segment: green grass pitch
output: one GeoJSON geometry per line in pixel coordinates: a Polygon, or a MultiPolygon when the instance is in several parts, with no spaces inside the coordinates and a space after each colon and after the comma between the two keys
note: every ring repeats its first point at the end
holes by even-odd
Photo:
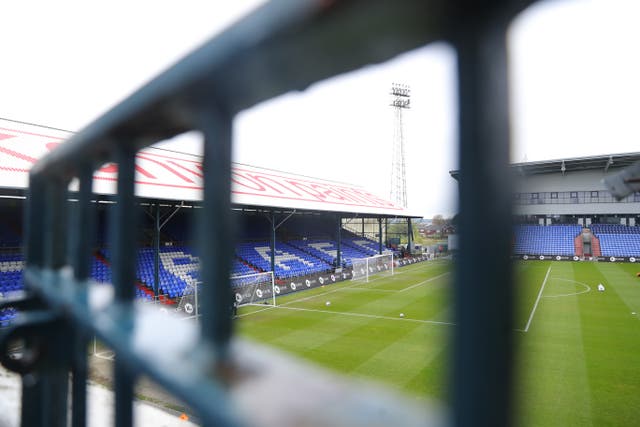
{"type": "MultiPolygon", "coordinates": [[[[526,426],[628,426],[640,424],[640,278],[635,277],[640,265],[611,263],[530,261],[516,264],[515,269],[517,291],[514,335],[518,344],[515,387],[519,424],[526,426]],[[605,286],[605,292],[597,292],[599,282],[605,286]]],[[[454,327],[450,299],[452,284],[451,265],[435,260],[397,269],[394,276],[372,276],[369,282],[344,282],[280,297],[276,308],[242,307],[237,325],[241,335],[271,345],[345,374],[379,381],[413,398],[446,399],[449,343],[450,334],[454,327]]]]}

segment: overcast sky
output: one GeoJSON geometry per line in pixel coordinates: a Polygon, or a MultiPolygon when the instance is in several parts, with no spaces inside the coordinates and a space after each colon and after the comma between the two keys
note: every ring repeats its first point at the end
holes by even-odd
{"type": "MultiPolygon", "coordinates": [[[[408,200],[411,209],[428,217],[455,212],[457,186],[447,172],[456,168],[455,54],[447,44],[437,42],[380,65],[370,67],[314,85],[303,93],[288,94],[241,113],[235,120],[234,159],[238,162],[362,185],[386,197],[389,192],[394,116],[389,104],[391,82],[407,83],[412,89],[412,108],[405,112],[408,200]]],[[[124,1],[98,2],[59,0],[54,2],[29,0],[0,3],[2,52],[0,80],[0,117],[78,131],[168,66],[262,2],[256,0],[167,2],[147,1],[124,1]]],[[[633,0],[562,0],[540,3],[520,15],[509,32],[513,125],[512,161],[550,159],[638,151],[640,120],[636,119],[640,101],[640,58],[637,46],[640,36],[640,2],[633,0]]],[[[193,151],[194,143],[186,142],[179,148],[193,151]]]]}

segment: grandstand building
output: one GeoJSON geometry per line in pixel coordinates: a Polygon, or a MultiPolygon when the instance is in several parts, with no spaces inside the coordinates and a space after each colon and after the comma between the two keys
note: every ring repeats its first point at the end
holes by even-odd
{"type": "MultiPolygon", "coordinates": [[[[635,262],[640,259],[640,193],[634,193],[618,201],[605,189],[602,179],[640,160],[640,153],[628,153],[521,163],[512,164],[512,169],[516,183],[513,198],[513,208],[515,224],[513,254],[524,259],[539,259],[578,260],[582,259],[635,262]]],[[[458,171],[451,171],[452,178],[458,179],[458,171]]]]}
{"type": "MultiPolygon", "coordinates": [[[[237,244],[228,249],[234,253],[231,274],[237,276],[273,271],[276,295],[351,278],[353,260],[393,253],[386,245],[384,227],[386,219],[419,217],[363,188],[347,184],[234,163],[232,170],[232,208],[238,217],[237,244]],[[378,229],[374,235],[364,228],[365,223],[374,223],[378,229]],[[361,233],[348,229],[359,221],[361,233]]],[[[169,305],[176,305],[179,297],[200,282],[200,265],[191,224],[195,223],[193,216],[198,214],[202,193],[202,166],[200,156],[147,148],[138,153],[136,161],[136,193],[138,197],[142,232],[139,236],[136,295],[144,299],[157,299],[169,305]]],[[[23,204],[28,186],[28,173],[32,165],[42,156],[70,136],[69,132],[0,119],[0,295],[22,289],[22,267],[23,204]]],[[[95,250],[93,254],[91,277],[97,282],[110,283],[112,278],[110,243],[107,238],[107,212],[113,208],[114,184],[118,169],[115,164],[107,164],[95,173],[93,186],[98,214],[95,250]]],[[[0,312],[3,326],[13,315],[13,310],[0,312]]],[[[418,258],[396,259],[397,266],[415,262],[418,258]]],[[[72,200],[74,187],[72,182],[70,196],[72,200]]]]}

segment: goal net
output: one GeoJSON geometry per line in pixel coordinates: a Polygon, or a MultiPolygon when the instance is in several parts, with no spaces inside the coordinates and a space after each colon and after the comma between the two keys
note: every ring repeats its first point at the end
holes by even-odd
{"type": "Polygon", "coordinates": [[[254,305],[258,304],[276,306],[274,276],[272,271],[267,272],[245,275],[232,276],[230,279],[232,292],[238,306],[243,305],[254,305]]]}
{"type": "Polygon", "coordinates": [[[175,309],[179,312],[183,312],[187,315],[196,317],[200,314],[199,297],[198,293],[200,292],[201,282],[193,282],[195,283],[189,284],[185,287],[182,295],[179,300],[177,309],[175,309]]]}
{"type": "MultiPolygon", "coordinates": [[[[275,306],[275,286],[273,272],[264,272],[255,274],[232,276],[230,278],[230,282],[232,294],[237,306],[246,305],[262,305],[275,306]]],[[[199,293],[201,290],[202,282],[196,282],[187,285],[179,299],[176,311],[186,314],[188,316],[198,317],[200,313],[199,293]]],[[[229,301],[230,306],[233,302],[229,301]]]]}
{"type": "Polygon", "coordinates": [[[368,282],[370,276],[380,274],[394,275],[394,263],[393,254],[389,254],[385,254],[377,255],[372,257],[355,259],[352,260],[352,280],[364,280],[368,282]]]}

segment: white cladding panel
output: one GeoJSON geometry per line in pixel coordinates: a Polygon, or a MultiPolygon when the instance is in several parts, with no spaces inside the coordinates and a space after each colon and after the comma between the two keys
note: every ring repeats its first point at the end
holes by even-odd
{"type": "Polygon", "coordinates": [[[517,180],[516,191],[523,192],[551,192],[574,191],[587,191],[606,190],[601,181],[608,174],[617,171],[612,168],[605,175],[604,170],[579,171],[567,173],[563,176],[561,173],[539,174],[521,177],[517,180]]]}
{"type": "MultiPolygon", "coordinates": [[[[610,168],[606,173],[602,170],[594,170],[567,172],[563,174],[559,171],[555,173],[540,174],[517,177],[515,188],[516,192],[529,194],[533,193],[599,191],[603,200],[608,195],[607,191],[601,180],[607,175],[616,173],[620,168],[610,168]]],[[[514,204],[514,213],[520,215],[577,215],[600,214],[622,214],[637,215],[640,211],[640,203],[635,203],[610,201],[597,203],[551,203],[529,204],[514,204]]],[[[609,196],[607,200],[613,200],[609,196]]]]}
{"type": "Polygon", "coordinates": [[[583,204],[550,204],[528,205],[514,205],[514,213],[518,215],[565,215],[614,214],[637,215],[640,213],[640,203],[585,203],[583,204]]]}

